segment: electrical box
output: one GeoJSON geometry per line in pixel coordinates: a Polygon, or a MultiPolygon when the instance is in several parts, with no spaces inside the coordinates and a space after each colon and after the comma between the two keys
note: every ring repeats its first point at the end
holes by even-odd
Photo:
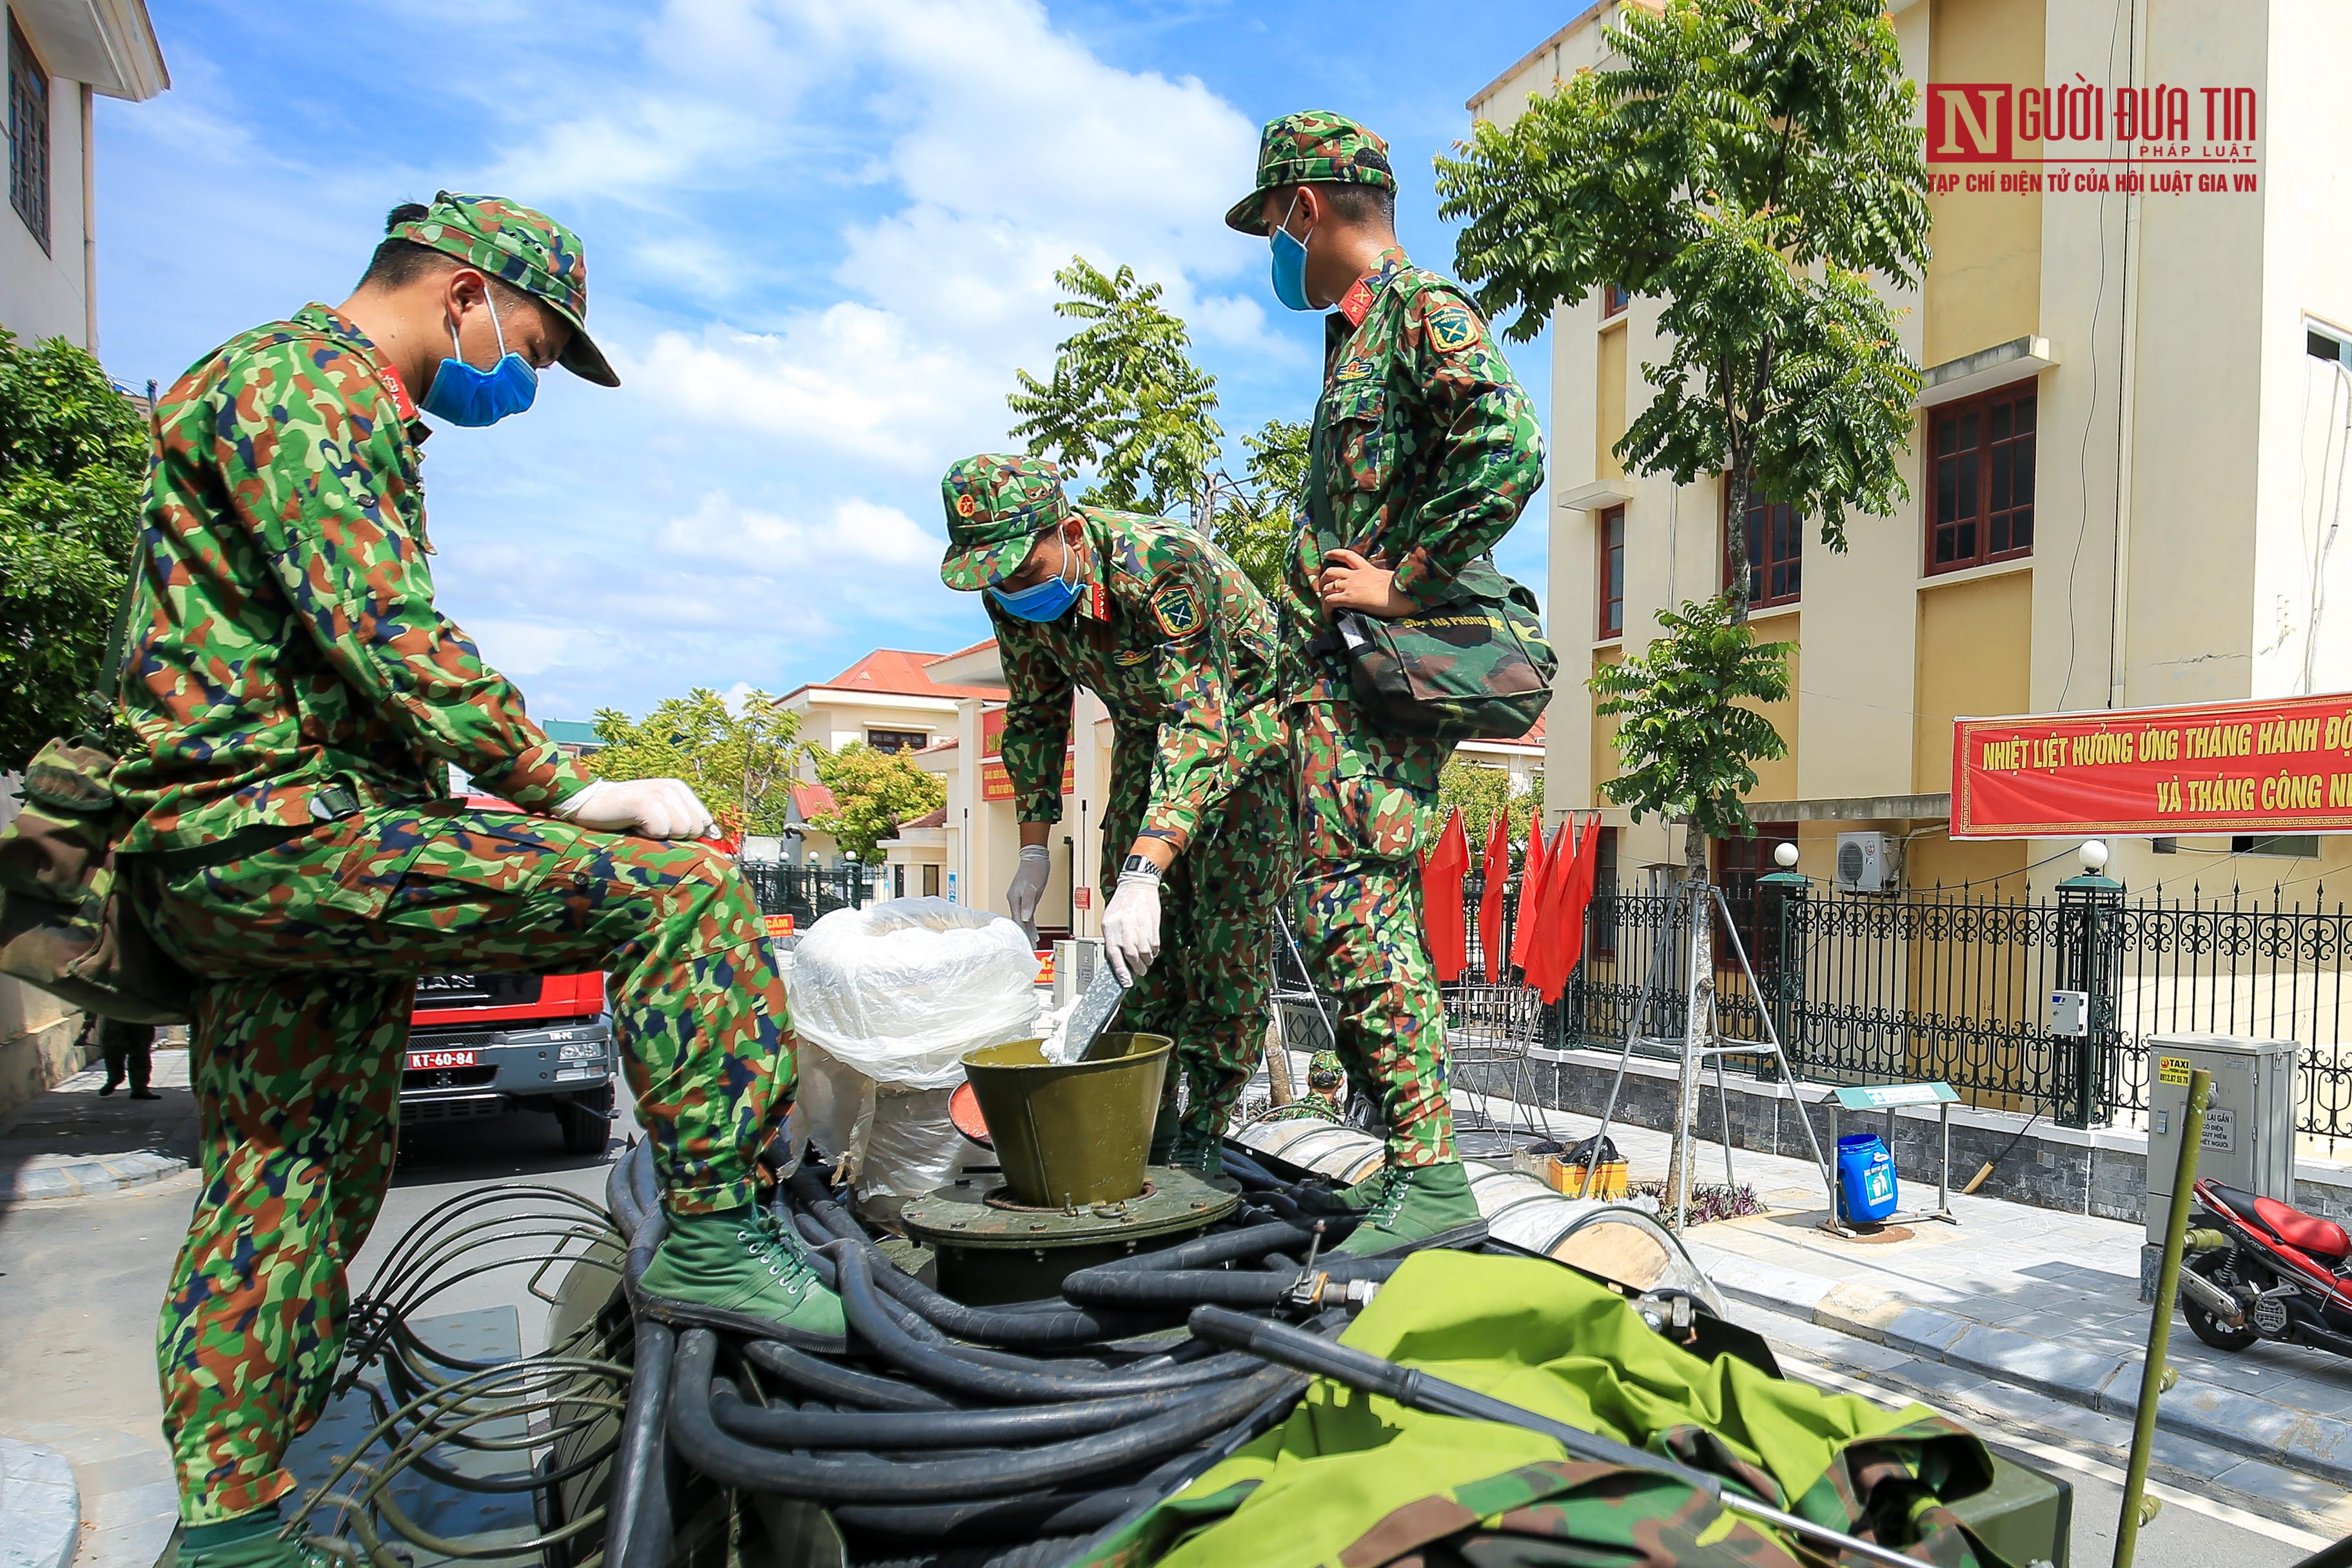
{"type": "Polygon", "coordinates": [[[1092,984],[1097,967],[1102,962],[1103,944],[1099,939],[1058,939],[1054,944],[1053,1006],[1057,1010],[1066,1007],[1092,984]]]}
{"type": "Polygon", "coordinates": [[[2250,1039],[2207,1034],[2151,1035],[2145,1041],[2150,1122],[2147,1174],[2147,1232],[2149,1244],[2161,1245],[2168,1215],[2191,1071],[2201,1068],[2212,1073],[2212,1086],[2196,1176],[2292,1204],[2294,1200],[2294,1100],[2298,1047],[2293,1040],[2250,1039]]]}
{"type": "Polygon", "coordinates": [[[1889,835],[1873,832],[1845,832],[1838,834],[1834,876],[1836,886],[1848,891],[1880,892],[1895,890],[1900,881],[1900,841],[1889,835]]]}
{"type": "Polygon", "coordinates": [[[2088,1035],[2088,994],[2082,991],[2061,990],[2051,992],[2047,1032],[2053,1037],[2083,1037],[2088,1035]]]}

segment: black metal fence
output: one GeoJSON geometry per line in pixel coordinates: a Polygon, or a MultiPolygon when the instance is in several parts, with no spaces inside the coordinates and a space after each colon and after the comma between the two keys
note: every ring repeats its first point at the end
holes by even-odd
{"type": "Polygon", "coordinates": [[[740,868],[752,889],[761,912],[768,915],[791,914],[803,925],[837,908],[860,907],[879,898],[873,887],[874,870],[862,867],[830,868],[745,860],[740,868]]]}
{"type": "MultiPolygon", "coordinates": [[[[2352,960],[2352,911],[2315,889],[2311,900],[2140,896],[2079,885],[2021,899],[1931,889],[1878,896],[1763,886],[1727,890],[1726,901],[1756,978],[1752,986],[1716,921],[1717,1025],[1726,1037],[1759,1039],[1768,1012],[1799,1075],[1829,1083],[1942,1079],[1979,1106],[2042,1111],[2074,1127],[2132,1122],[2147,1108],[2144,1043],[2151,1036],[2193,1031],[2295,1040],[2299,1047],[2298,1130],[2328,1143],[2352,1139],[2352,1058],[2347,1058],[2347,960],[2352,960]],[[2048,1034],[2049,994],[2063,988],[2088,994],[2090,1033],[2077,1039],[2048,1034]]],[[[1476,919],[1482,879],[1472,875],[1465,889],[1471,968],[1448,994],[1454,1017],[1558,1046],[1618,1046],[1628,1032],[1673,1037],[1683,1028],[1689,958],[1689,900],[1668,886],[1598,889],[1587,916],[1585,955],[1559,1001],[1549,1006],[1488,968],[1476,919]]],[[[1517,886],[1506,889],[1506,936],[1516,921],[1517,886]]]]}

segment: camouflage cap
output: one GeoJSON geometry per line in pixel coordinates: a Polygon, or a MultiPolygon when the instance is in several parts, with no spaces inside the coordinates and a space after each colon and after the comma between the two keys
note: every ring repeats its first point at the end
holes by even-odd
{"type": "Polygon", "coordinates": [[[1336,1088],[1343,1081],[1345,1074],[1342,1061],[1337,1052],[1329,1049],[1316,1051],[1310,1060],[1307,1071],[1307,1080],[1311,1088],[1318,1089],[1336,1088]]]}
{"type": "Polygon", "coordinates": [[[1072,515],[1058,468],[1050,460],[1031,456],[981,454],[951,465],[941,483],[950,545],[941,566],[941,581],[953,589],[977,592],[1017,572],[1027,557],[1035,536],[1072,515]]]}
{"type": "Polygon", "coordinates": [[[586,331],[587,290],[583,247],[572,231],[537,210],[499,197],[461,195],[438,192],[425,216],[393,226],[389,235],[451,255],[543,301],[574,329],[559,363],[598,385],[617,386],[620,381],[586,331]]]}
{"type": "Polygon", "coordinates": [[[1385,141],[1351,119],[1328,111],[1300,111],[1268,121],[1263,131],[1255,189],[1228,211],[1225,220],[1229,226],[1244,233],[1264,237],[1269,230],[1261,215],[1265,191],[1308,183],[1358,183],[1394,191],[1396,184],[1385,141]]]}

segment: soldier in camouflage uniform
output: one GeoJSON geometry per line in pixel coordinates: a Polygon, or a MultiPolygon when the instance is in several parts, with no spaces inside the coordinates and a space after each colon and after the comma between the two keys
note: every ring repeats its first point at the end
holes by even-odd
{"type": "Polygon", "coordinates": [[[756,909],[730,862],[690,839],[713,830],[709,812],[678,781],[593,781],[527,717],[521,697],[435,606],[421,488],[419,410],[477,426],[529,406],[540,368],[555,363],[604,385],[617,381],[584,330],[585,270],[577,237],[542,214],[495,198],[444,195],[397,209],[356,293],[241,334],[201,360],[164,395],[127,615],[118,703],[134,739],[113,778],[130,826],[118,846],[161,946],[195,977],[190,1071],[200,1114],[204,1184],[163,1306],[158,1347],[165,1434],[179,1483],[183,1565],[279,1568],[327,1561],[313,1543],[277,1539],[287,1442],[320,1415],[340,1350],[347,1260],[363,1243],[388,1184],[414,976],[425,970],[608,971],[616,1033],[664,1189],[670,1230],[639,1289],[640,1310],[676,1320],[757,1328],[821,1349],[844,1342],[840,1305],[754,1201],[755,1156],[792,1090],[793,1037],[756,909]],[[450,764],[520,810],[481,811],[446,798],[450,764]]]}
{"type": "Polygon", "coordinates": [[[1338,998],[1338,1045],[1352,1073],[1379,1092],[1390,1131],[1384,1170],[1330,1199],[1332,1207],[1366,1216],[1343,1249],[1373,1254],[1419,1244],[1470,1245],[1485,1234],[1454,1145],[1442,1005],[1423,930],[1416,858],[1443,827],[1435,795],[1450,743],[1380,732],[1357,710],[1329,616],[1341,610],[1389,617],[1413,613],[1499,542],[1543,481],[1543,448],[1536,415],[1475,308],[1454,283],[1410,263],[1394,239],[1394,177],[1384,142],[1354,121],[1325,111],[1278,118],[1265,126],[1255,189],[1226,214],[1230,227],[1270,239],[1275,293],[1293,309],[1328,309],[1325,377],[1310,435],[1309,516],[1289,557],[1280,607],[1302,869],[1293,898],[1297,933],[1315,980],[1338,998]]]}
{"type": "Polygon", "coordinates": [[[1259,1123],[1307,1119],[1336,1122],[1345,1118],[1340,1098],[1345,1085],[1345,1068],[1338,1053],[1328,1049],[1314,1053],[1307,1070],[1307,1094],[1283,1105],[1274,1107],[1257,1117],[1259,1123]]]}
{"type": "Polygon", "coordinates": [[[1262,1041],[1270,974],[1268,931],[1292,863],[1286,773],[1275,666],[1278,630],[1273,608],[1226,554],[1188,527],[1167,520],[1068,503],[1053,464],[1027,456],[977,456],[953,465],[942,483],[950,542],[941,578],[958,590],[983,591],[1011,691],[1000,748],[1022,821],[1023,861],[1007,899],[1025,924],[1044,888],[1048,830],[1058,818],[1075,687],[1083,683],[1107,705],[1115,727],[1112,779],[1103,814],[1102,885],[1117,887],[1104,921],[1108,961],[1136,985],[1121,1009],[1123,1026],[1170,1036],[1189,1093],[1181,1129],[1173,1114],[1179,1074],[1170,1073],[1151,1158],[1214,1174],[1222,1168],[1221,1140],[1262,1041]]]}

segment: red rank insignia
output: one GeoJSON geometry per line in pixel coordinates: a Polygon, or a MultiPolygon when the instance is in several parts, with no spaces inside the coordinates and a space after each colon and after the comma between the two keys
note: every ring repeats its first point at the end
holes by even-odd
{"type": "Polygon", "coordinates": [[[1097,620],[1108,619],[1105,586],[1098,581],[1091,584],[1090,612],[1097,620]]]}
{"type": "Polygon", "coordinates": [[[417,417],[417,411],[404,385],[404,382],[395,368],[386,363],[379,367],[382,381],[394,396],[398,416],[404,422],[414,422],[417,417]]]}
{"type": "Polygon", "coordinates": [[[1371,307],[1377,291],[1371,285],[1368,276],[1359,278],[1342,298],[1338,308],[1352,325],[1360,326],[1371,307]]]}

